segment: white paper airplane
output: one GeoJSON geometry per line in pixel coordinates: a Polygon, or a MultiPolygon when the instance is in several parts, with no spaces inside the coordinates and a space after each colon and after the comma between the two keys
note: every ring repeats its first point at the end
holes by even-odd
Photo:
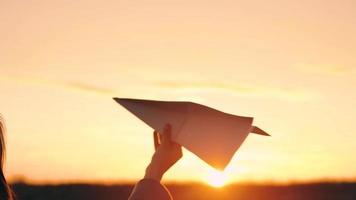
{"type": "Polygon", "coordinates": [[[262,135],[270,136],[258,127],[252,125],[253,118],[238,116],[222,112],[212,108],[199,104],[191,102],[164,101],[146,100],[121,98],[114,98],[114,100],[120,104],[133,114],[159,133],[163,133],[163,127],[167,123],[172,125],[171,140],[181,145],[196,155],[214,168],[219,169],[224,169],[230,161],[234,154],[244,141],[247,136],[250,132],[262,135]]]}

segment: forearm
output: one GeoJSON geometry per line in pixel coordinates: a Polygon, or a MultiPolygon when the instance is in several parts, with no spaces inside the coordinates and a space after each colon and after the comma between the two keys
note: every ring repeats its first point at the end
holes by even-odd
{"type": "Polygon", "coordinates": [[[138,182],[132,192],[128,200],[172,200],[172,198],[167,188],[162,185],[156,180],[145,178],[138,182]]]}
{"type": "Polygon", "coordinates": [[[159,167],[152,163],[151,164],[150,163],[146,169],[144,179],[152,179],[157,181],[160,182],[163,176],[163,174],[162,170],[159,169],[159,167]]]}

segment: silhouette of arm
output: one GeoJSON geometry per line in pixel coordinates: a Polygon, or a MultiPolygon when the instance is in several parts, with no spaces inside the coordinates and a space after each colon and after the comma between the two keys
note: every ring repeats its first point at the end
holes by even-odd
{"type": "Polygon", "coordinates": [[[172,198],[168,190],[165,186],[161,185],[157,180],[151,179],[143,179],[137,183],[129,198],[129,200],[172,200],[172,198]]]}
{"type": "Polygon", "coordinates": [[[171,126],[167,124],[164,129],[164,133],[161,135],[154,131],[154,142],[156,150],[152,158],[151,162],[146,169],[145,175],[143,179],[137,183],[128,200],[173,200],[167,188],[160,184],[160,182],[165,172],[177,162],[182,156],[182,150],[180,145],[175,143],[170,140],[171,130],[171,126]]]}

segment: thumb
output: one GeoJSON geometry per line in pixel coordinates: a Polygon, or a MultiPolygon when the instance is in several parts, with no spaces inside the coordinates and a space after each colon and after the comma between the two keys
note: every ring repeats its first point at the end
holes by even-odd
{"type": "Polygon", "coordinates": [[[159,133],[155,131],[154,131],[153,135],[154,141],[154,147],[156,151],[157,149],[160,144],[159,137],[159,133]]]}

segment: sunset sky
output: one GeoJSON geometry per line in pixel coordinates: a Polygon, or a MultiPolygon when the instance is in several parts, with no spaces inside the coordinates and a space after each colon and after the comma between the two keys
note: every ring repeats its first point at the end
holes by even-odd
{"type": "MultiPolygon", "coordinates": [[[[351,180],[356,178],[356,48],[356,2],[352,0],[245,1],[147,0],[140,1],[96,0],[54,0],[50,1],[32,0],[0,0],[0,112],[7,122],[7,152],[6,175],[11,179],[22,177],[37,183],[74,181],[107,182],[134,181],[141,178],[153,152],[152,130],[112,100],[113,96],[163,100],[186,100],[204,104],[232,114],[255,117],[254,123],[272,135],[268,138],[250,134],[225,171],[228,182],[309,181],[324,179],[351,180]]],[[[185,150],[183,159],[167,173],[166,181],[206,181],[212,174],[212,168],[185,150]]]]}

